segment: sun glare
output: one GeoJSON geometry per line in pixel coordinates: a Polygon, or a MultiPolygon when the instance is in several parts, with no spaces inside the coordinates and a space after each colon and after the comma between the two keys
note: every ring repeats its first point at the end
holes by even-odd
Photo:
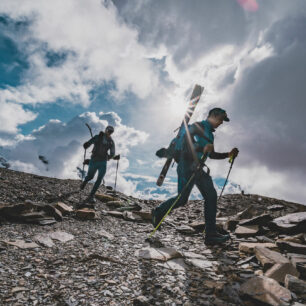
{"type": "Polygon", "coordinates": [[[170,111],[172,116],[183,118],[187,110],[187,108],[188,104],[184,101],[180,102],[181,101],[175,101],[170,104],[170,111]]]}

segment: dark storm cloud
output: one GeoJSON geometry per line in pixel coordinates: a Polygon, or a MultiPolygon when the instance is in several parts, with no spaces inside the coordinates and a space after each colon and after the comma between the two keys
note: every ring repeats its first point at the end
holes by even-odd
{"type": "Polygon", "coordinates": [[[213,50],[221,45],[229,44],[238,45],[244,41],[246,35],[247,23],[244,12],[235,1],[221,0],[217,1],[203,0],[183,1],[169,0],[139,1],[135,0],[129,1],[123,1],[113,0],[121,17],[128,23],[136,27],[139,32],[139,40],[143,43],[150,47],[156,47],[165,44],[172,54],[175,61],[180,68],[184,68],[204,53],[213,50]]]}
{"type": "Polygon", "coordinates": [[[305,116],[306,112],[306,71],[305,67],[306,55],[306,38],[305,34],[306,24],[306,16],[294,18],[291,17],[277,22],[268,30],[264,37],[263,44],[270,44],[273,49],[273,55],[246,70],[242,73],[234,90],[233,101],[230,111],[234,122],[239,122],[243,127],[242,133],[238,133],[236,137],[245,157],[246,166],[251,160],[258,161],[272,170],[305,172],[306,168],[304,161],[306,154],[305,116]]]}

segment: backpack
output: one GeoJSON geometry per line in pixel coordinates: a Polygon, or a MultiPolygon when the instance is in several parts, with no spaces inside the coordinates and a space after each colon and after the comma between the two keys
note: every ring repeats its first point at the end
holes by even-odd
{"type": "MultiPolygon", "coordinates": [[[[184,147],[184,141],[187,136],[186,130],[186,126],[184,124],[180,130],[177,136],[171,141],[169,146],[167,147],[169,148],[162,148],[157,151],[156,154],[159,158],[165,158],[170,159],[170,158],[174,159],[177,164],[180,160],[182,151],[185,151],[186,155],[192,156],[192,150],[189,144],[190,140],[186,139],[187,147],[188,148],[184,147]]],[[[206,137],[203,132],[203,135],[200,136],[205,139],[210,143],[212,143],[210,139],[206,137]]],[[[201,122],[201,128],[202,126],[204,132],[204,127],[202,123],[201,122]]],[[[194,138],[191,138],[191,141],[194,142],[194,138]]],[[[188,129],[192,125],[187,125],[188,129]]]]}
{"type": "MultiPolygon", "coordinates": [[[[171,158],[175,160],[178,163],[180,159],[181,153],[183,149],[183,145],[184,139],[186,135],[186,130],[185,126],[182,126],[177,136],[171,140],[170,145],[166,148],[162,148],[157,151],[156,154],[159,158],[165,158],[169,159],[171,158]]],[[[190,125],[187,125],[187,126],[189,130],[190,125]]]]}

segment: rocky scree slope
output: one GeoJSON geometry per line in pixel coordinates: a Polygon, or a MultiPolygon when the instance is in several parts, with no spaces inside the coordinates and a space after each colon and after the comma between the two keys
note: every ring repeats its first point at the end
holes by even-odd
{"type": "Polygon", "coordinates": [[[80,180],[62,180],[4,169],[0,169],[0,304],[11,305],[299,305],[306,302],[306,234],[306,206],[257,195],[224,195],[218,204],[218,229],[230,232],[231,240],[223,246],[206,247],[203,240],[203,201],[192,201],[169,216],[151,240],[147,238],[153,229],[150,223],[150,210],[157,205],[157,201],[136,199],[114,191],[109,187],[101,186],[97,196],[96,210],[88,209],[75,210],[76,205],[86,197],[90,190],[90,184],[83,192],[78,191],[80,180]]]}

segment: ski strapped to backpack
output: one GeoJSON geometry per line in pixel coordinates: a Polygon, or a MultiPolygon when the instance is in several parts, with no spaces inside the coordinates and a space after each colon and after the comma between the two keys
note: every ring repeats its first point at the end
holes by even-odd
{"type": "Polygon", "coordinates": [[[156,154],[159,157],[166,157],[167,159],[163,167],[156,184],[160,187],[162,185],[173,159],[178,162],[182,143],[183,138],[186,133],[186,129],[188,129],[188,124],[197,104],[198,104],[202,93],[205,88],[199,85],[195,85],[191,97],[190,101],[188,105],[187,111],[182,122],[177,135],[171,142],[167,149],[163,148],[157,151],[156,154]]]}

